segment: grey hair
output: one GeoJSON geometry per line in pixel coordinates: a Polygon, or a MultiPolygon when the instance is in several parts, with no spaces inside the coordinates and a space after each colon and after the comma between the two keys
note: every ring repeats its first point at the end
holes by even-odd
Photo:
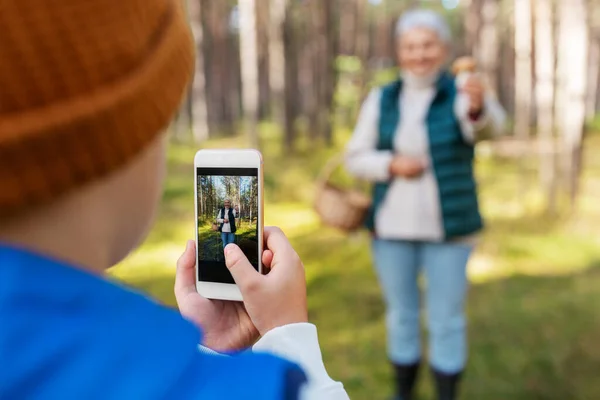
{"type": "Polygon", "coordinates": [[[449,44],[452,38],[449,26],[444,17],[434,11],[426,9],[417,9],[415,10],[407,11],[400,17],[396,25],[395,32],[396,37],[398,37],[410,30],[416,28],[426,28],[435,32],[443,42],[449,44]]]}
{"type": "Polygon", "coordinates": [[[224,202],[230,202],[231,204],[231,199],[230,198],[226,198],[225,197],[224,202]]]}

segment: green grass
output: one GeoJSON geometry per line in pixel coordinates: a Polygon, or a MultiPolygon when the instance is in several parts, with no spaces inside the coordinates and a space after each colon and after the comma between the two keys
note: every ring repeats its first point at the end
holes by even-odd
{"type": "MultiPolygon", "coordinates": [[[[472,285],[468,302],[470,349],[469,367],[463,389],[465,399],[528,399],[600,399],[600,382],[596,378],[600,356],[600,242],[597,231],[600,220],[600,164],[589,156],[584,174],[583,189],[577,212],[567,218],[550,218],[540,213],[542,198],[536,188],[536,159],[526,160],[523,171],[513,161],[488,158],[480,157],[477,167],[483,209],[488,227],[469,266],[472,285]]],[[[300,142],[300,151],[294,156],[280,155],[280,139],[267,125],[263,139],[266,170],[266,223],[282,226],[305,262],[308,283],[310,318],[318,327],[326,365],[331,376],[343,382],[353,399],[384,399],[391,394],[391,375],[386,361],[384,311],[379,289],[371,264],[367,235],[361,232],[348,236],[321,226],[310,206],[314,193],[314,182],[322,165],[336,150],[322,150],[312,143],[300,142]]],[[[114,275],[171,305],[175,305],[172,291],[175,262],[193,231],[193,186],[191,182],[194,147],[177,145],[171,148],[169,160],[170,168],[160,218],[143,247],[112,271],[114,275]]],[[[433,398],[429,377],[426,373],[421,376],[419,391],[423,399],[433,398]]],[[[239,146],[240,139],[224,139],[207,143],[211,147],[239,146]]],[[[587,143],[591,155],[600,149],[600,140],[593,138],[587,143]]],[[[347,132],[340,132],[341,141],[347,137],[347,132]]]]}
{"type": "MultiPolygon", "coordinates": [[[[198,228],[198,236],[200,245],[198,251],[198,256],[200,260],[224,260],[223,249],[223,245],[221,239],[221,233],[217,231],[212,231],[211,227],[212,223],[208,223],[198,228]]],[[[235,235],[237,244],[242,245],[245,243],[252,242],[256,245],[256,223],[250,224],[243,222],[238,228],[235,235]]],[[[257,262],[256,256],[252,261],[250,262],[257,262]]]]}

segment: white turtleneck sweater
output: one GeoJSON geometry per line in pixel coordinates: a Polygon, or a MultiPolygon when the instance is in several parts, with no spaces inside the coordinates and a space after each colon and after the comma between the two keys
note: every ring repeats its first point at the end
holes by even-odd
{"type": "MultiPolygon", "coordinates": [[[[374,182],[391,180],[389,169],[392,158],[397,154],[418,158],[430,164],[430,158],[426,119],[426,115],[436,92],[435,85],[437,75],[423,78],[404,74],[400,102],[400,119],[394,139],[394,151],[381,151],[376,149],[379,135],[378,128],[381,92],[381,88],[373,89],[363,104],[353,136],[347,147],[346,167],[354,176],[374,182]]],[[[392,180],[387,194],[375,216],[375,226],[378,238],[386,239],[441,241],[444,236],[437,183],[433,170],[429,166],[419,178],[409,179],[397,177],[392,180]]],[[[475,122],[468,117],[469,99],[465,94],[458,93],[455,102],[454,110],[466,141],[473,143],[479,130],[485,127],[491,119],[497,129],[503,124],[501,107],[490,95],[485,98],[486,112],[475,122]]]]}

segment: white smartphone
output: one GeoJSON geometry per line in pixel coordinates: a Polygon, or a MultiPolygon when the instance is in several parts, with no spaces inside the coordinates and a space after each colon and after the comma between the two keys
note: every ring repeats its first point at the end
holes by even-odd
{"type": "Polygon", "coordinates": [[[263,163],[261,153],[255,150],[235,150],[201,150],[196,153],[194,161],[195,175],[195,191],[196,283],[197,292],[205,298],[238,301],[242,301],[242,296],[231,274],[225,264],[224,249],[229,243],[235,243],[240,247],[252,265],[258,272],[262,274],[263,230],[263,163]]]}

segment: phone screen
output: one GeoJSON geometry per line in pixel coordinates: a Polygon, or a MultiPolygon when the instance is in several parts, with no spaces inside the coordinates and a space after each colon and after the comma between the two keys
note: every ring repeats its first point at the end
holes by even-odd
{"type": "Polygon", "coordinates": [[[232,276],[226,266],[224,256],[224,247],[230,243],[235,243],[240,247],[254,268],[258,270],[259,255],[258,234],[259,203],[258,168],[229,168],[199,167],[197,171],[197,211],[198,219],[197,224],[198,246],[198,281],[235,284],[232,276]]]}

